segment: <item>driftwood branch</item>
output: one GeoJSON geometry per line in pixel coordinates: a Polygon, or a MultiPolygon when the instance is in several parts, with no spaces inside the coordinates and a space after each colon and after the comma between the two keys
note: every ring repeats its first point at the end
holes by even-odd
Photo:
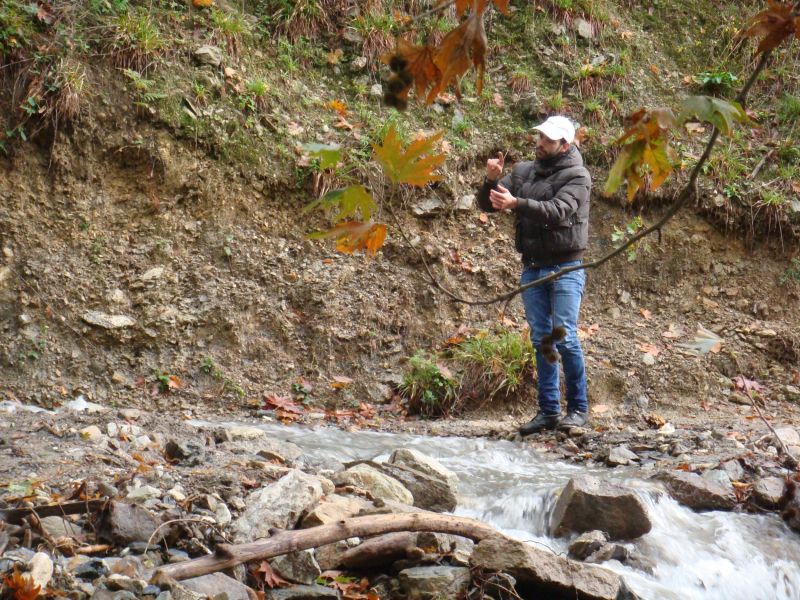
{"type": "Polygon", "coordinates": [[[425,531],[457,535],[477,541],[501,534],[489,525],[473,519],[430,513],[407,513],[405,514],[377,515],[358,517],[307,529],[282,531],[272,537],[249,543],[232,545],[224,544],[217,547],[216,554],[161,567],[154,574],[154,579],[166,577],[178,580],[196,577],[230,568],[251,561],[268,559],[295,551],[318,547],[353,537],[365,537],[388,533],[406,531],[425,531]]]}
{"type": "Polygon", "coordinates": [[[781,450],[786,457],[786,464],[791,468],[796,469],[800,463],[798,461],[789,450],[787,446],[779,436],[774,428],[761,411],[753,394],[747,394],[753,407],[761,419],[766,425],[771,432],[778,445],[780,446],[781,450]]]}

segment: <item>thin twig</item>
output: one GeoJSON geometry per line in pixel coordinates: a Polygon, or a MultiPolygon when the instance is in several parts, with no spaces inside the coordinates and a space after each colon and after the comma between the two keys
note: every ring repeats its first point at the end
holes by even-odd
{"type": "Polygon", "coordinates": [[[747,394],[753,407],[756,411],[758,415],[772,433],[779,446],[787,458],[787,463],[792,468],[797,468],[798,464],[798,460],[794,457],[771,424],[766,418],[758,406],[753,395],[754,394],[747,394]]]}
{"type": "MultiPolygon", "coordinates": [[[[711,134],[703,153],[691,172],[688,181],[678,194],[677,198],[662,217],[654,224],[636,233],[623,244],[596,260],[564,268],[495,297],[483,300],[472,300],[461,297],[444,287],[433,275],[423,257],[423,263],[433,285],[455,301],[465,304],[475,306],[487,305],[510,300],[527,289],[544,285],[568,273],[584,269],[594,269],[620,254],[643,238],[654,232],[660,232],[664,225],[678,213],[696,193],[696,183],[702,168],[708,160],[720,134],[719,128],[713,127],[711,134]]],[[[736,100],[744,107],[746,96],[767,63],[772,51],[767,51],[762,54],[758,63],[753,72],[737,96],[736,100]]],[[[409,242],[408,236],[404,233],[394,213],[390,210],[404,239],[409,242]]],[[[422,257],[421,252],[416,252],[422,257]]]]}

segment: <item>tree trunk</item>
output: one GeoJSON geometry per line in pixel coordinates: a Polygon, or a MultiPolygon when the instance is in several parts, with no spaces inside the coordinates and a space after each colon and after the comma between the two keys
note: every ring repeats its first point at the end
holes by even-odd
{"type": "Polygon", "coordinates": [[[165,576],[177,580],[191,578],[230,568],[239,564],[255,560],[264,560],[295,551],[318,547],[352,537],[365,537],[400,531],[427,531],[457,535],[477,541],[500,534],[490,526],[472,519],[432,513],[408,513],[357,517],[307,529],[278,532],[275,536],[250,543],[230,545],[224,544],[219,545],[215,554],[184,562],[167,565],[158,569],[153,577],[165,576]]]}

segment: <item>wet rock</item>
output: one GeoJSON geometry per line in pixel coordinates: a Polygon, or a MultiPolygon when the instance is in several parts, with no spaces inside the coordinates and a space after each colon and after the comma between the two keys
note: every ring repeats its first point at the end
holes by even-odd
{"type": "Polygon", "coordinates": [[[617,560],[621,562],[626,562],[630,554],[627,548],[620,544],[610,543],[612,544],[605,544],[586,557],[585,562],[590,563],[602,563],[611,560],[617,560]]]}
{"type": "Polygon", "coordinates": [[[704,478],[694,473],[679,471],[665,471],[655,474],[654,478],[663,482],[672,497],[678,502],[695,510],[731,510],[736,504],[736,496],[731,486],[726,487],[716,482],[704,478]]]}
{"type": "Polygon", "coordinates": [[[227,600],[250,600],[251,596],[249,588],[235,579],[222,573],[218,572],[180,581],[180,584],[187,589],[206,598],[214,598],[224,592],[227,596],[227,600]]]}
{"type": "Polygon", "coordinates": [[[724,462],[720,464],[720,468],[724,470],[732,481],[742,481],[745,477],[745,473],[743,468],[739,461],[733,459],[724,462]]]}
{"type": "Polygon", "coordinates": [[[788,500],[786,505],[781,514],[788,526],[795,531],[800,533],[800,486],[791,481],[787,494],[788,500]]]}
{"type": "Polygon", "coordinates": [[[524,542],[498,536],[485,539],[476,545],[470,563],[472,568],[492,573],[501,572],[511,574],[517,581],[517,592],[524,598],[580,598],[584,600],[618,600],[624,598],[636,598],[618,575],[602,568],[585,565],[524,543],[524,542]]]}
{"type": "Polygon", "coordinates": [[[613,448],[609,451],[609,455],[607,461],[606,461],[609,466],[622,466],[637,462],[639,458],[637,454],[633,452],[624,445],[620,445],[613,448]]]}
{"type": "Polygon", "coordinates": [[[37,552],[31,559],[28,564],[29,576],[34,586],[38,586],[43,590],[45,589],[53,576],[54,566],[52,561],[48,554],[41,552],[37,552]]]}
{"type": "Polygon", "coordinates": [[[453,511],[457,505],[456,488],[447,481],[398,464],[382,464],[380,470],[401,483],[413,495],[413,506],[437,512],[446,512],[453,511]]]}
{"type": "Polygon", "coordinates": [[[223,56],[221,49],[215,46],[209,45],[202,45],[193,52],[194,59],[201,65],[209,65],[213,67],[218,67],[222,64],[223,56]]]}
{"type": "Polygon", "coordinates": [[[561,493],[551,517],[551,529],[556,536],[562,536],[569,532],[581,533],[598,529],[607,533],[610,539],[632,539],[648,533],[652,526],[644,505],[637,495],[632,491],[591,476],[572,478],[561,493]]]}
{"type": "Polygon", "coordinates": [[[594,530],[580,535],[569,547],[569,557],[579,560],[584,560],[589,556],[607,544],[608,539],[605,533],[598,530],[594,530]]]}
{"type": "Polygon", "coordinates": [[[265,600],[322,600],[331,599],[336,600],[340,597],[334,588],[318,585],[297,585],[292,587],[280,589],[267,590],[264,596],[265,600]]]}
{"type": "Polygon", "coordinates": [[[352,485],[367,490],[375,497],[387,500],[392,500],[412,506],[414,499],[412,493],[397,480],[366,464],[362,463],[334,475],[333,480],[336,485],[352,485]]]}
{"type": "Polygon", "coordinates": [[[312,585],[322,573],[320,566],[314,558],[313,552],[306,550],[289,553],[276,558],[270,562],[271,565],[278,575],[291,582],[312,585]]]}
{"type": "Polygon", "coordinates": [[[441,566],[421,566],[403,570],[397,575],[402,589],[410,600],[433,600],[443,598],[459,598],[464,596],[471,580],[470,569],[463,567],[441,566]]]}
{"type": "Polygon", "coordinates": [[[51,537],[55,538],[64,537],[81,537],[85,536],[84,530],[78,525],[65,518],[57,516],[52,516],[48,517],[44,517],[40,519],[40,526],[45,533],[51,537]]]}
{"type": "Polygon", "coordinates": [[[250,494],[245,500],[247,506],[243,514],[231,526],[236,542],[249,542],[262,537],[268,537],[271,528],[290,529],[295,528],[301,516],[317,504],[324,492],[319,478],[306,474],[299,470],[293,469],[278,481],[250,494]]]}
{"type": "MultiPolygon", "coordinates": [[[[138,505],[119,502],[112,502],[103,518],[103,525],[100,531],[101,538],[114,544],[125,545],[137,541],[148,542],[160,524],[159,520],[146,509],[138,505]]],[[[161,528],[157,535],[153,537],[152,542],[159,542],[168,528],[161,528]]]]}
{"type": "Polygon", "coordinates": [[[125,315],[111,315],[97,311],[88,311],[82,315],[82,319],[87,323],[95,326],[110,330],[125,328],[135,325],[135,320],[125,315]]]}
{"type": "Polygon", "coordinates": [[[776,509],[780,507],[785,493],[786,483],[784,478],[774,476],[758,479],[754,484],[752,490],[753,494],[753,498],[757,505],[769,509],[776,509]]]}
{"type": "Polygon", "coordinates": [[[448,469],[437,460],[411,448],[399,448],[392,453],[388,462],[394,464],[404,466],[445,481],[455,486],[458,482],[458,477],[454,472],[448,469]]]}
{"type": "Polygon", "coordinates": [[[303,449],[291,442],[276,439],[269,437],[261,430],[257,430],[263,435],[251,438],[241,438],[221,444],[220,448],[226,451],[236,454],[251,454],[263,457],[270,461],[277,458],[283,462],[292,462],[303,454],[303,449]]]}
{"type": "Polygon", "coordinates": [[[355,496],[346,496],[334,494],[327,497],[307,514],[301,522],[301,527],[307,528],[334,522],[355,516],[363,509],[370,508],[373,506],[371,502],[363,498],[355,496]]]}
{"type": "Polygon", "coordinates": [[[165,455],[168,460],[177,462],[185,466],[196,466],[202,463],[205,457],[205,451],[202,445],[190,442],[180,442],[173,440],[169,440],[165,445],[164,449],[165,455]]]}

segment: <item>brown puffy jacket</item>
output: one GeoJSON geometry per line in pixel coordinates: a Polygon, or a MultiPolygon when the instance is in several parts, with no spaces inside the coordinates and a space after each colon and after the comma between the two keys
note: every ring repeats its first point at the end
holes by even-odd
{"type": "Polygon", "coordinates": [[[588,237],[591,176],[584,166],[581,154],[574,145],[567,152],[551,159],[522,162],[515,164],[511,172],[497,182],[486,180],[476,196],[481,210],[494,213],[488,193],[499,184],[507,188],[518,201],[515,211],[515,247],[521,254],[524,263],[539,266],[548,266],[582,258],[588,243],[588,237]]]}

